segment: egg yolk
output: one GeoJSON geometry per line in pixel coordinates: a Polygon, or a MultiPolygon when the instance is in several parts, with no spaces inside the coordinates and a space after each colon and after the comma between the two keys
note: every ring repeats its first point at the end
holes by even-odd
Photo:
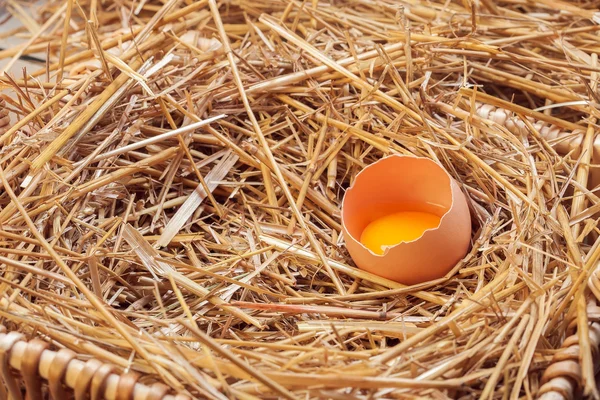
{"type": "Polygon", "coordinates": [[[404,211],[391,214],[378,219],[370,223],[362,232],[360,240],[362,244],[376,254],[380,255],[384,254],[384,247],[397,245],[402,242],[413,241],[421,236],[425,230],[438,227],[440,221],[440,217],[434,214],[424,212],[410,211],[404,211]]]}

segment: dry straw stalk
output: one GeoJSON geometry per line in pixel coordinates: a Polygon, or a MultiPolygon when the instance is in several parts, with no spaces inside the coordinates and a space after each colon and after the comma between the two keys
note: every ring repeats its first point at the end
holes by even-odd
{"type": "Polygon", "coordinates": [[[34,6],[22,0],[9,0],[0,16],[0,44],[7,37],[21,39],[20,45],[0,49],[3,66],[26,60],[34,64],[0,76],[0,322],[10,333],[0,333],[0,397],[59,398],[70,392],[79,398],[138,399],[215,399],[536,398],[553,399],[600,398],[596,382],[599,349],[600,255],[600,142],[597,136],[600,15],[597,1],[436,1],[407,0],[141,1],[53,0],[34,6]],[[474,225],[471,251],[445,278],[410,287],[356,269],[343,246],[339,208],[344,191],[362,168],[389,153],[413,154],[432,158],[444,166],[466,193],[474,225]],[[1,25],[8,17],[23,27],[4,33],[1,25]]]}

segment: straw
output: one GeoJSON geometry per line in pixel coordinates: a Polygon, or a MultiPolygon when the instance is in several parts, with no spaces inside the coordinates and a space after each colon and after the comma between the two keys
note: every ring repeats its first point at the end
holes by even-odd
{"type": "Polygon", "coordinates": [[[22,27],[0,30],[0,69],[14,65],[0,81],[0,323],[7,328],[0,341],[0,397],[25,391],[30,396],[61,390],[92,398],[264,398],[349,399],[406,398],[598,398],[600,299],[600,143],[598,137],[599,10],[594,2],[541,1],[479,2],[403,0],[296,1],[165,1],[114,2],[51,0],[37,5],[9,0],[5,16],[22,27]],[[473,224],[472,248],[447,276],[409,287],[356,268],[343,243],[340,208],[345,191],[365,166],[394,153],[432,158],[445,168],[466,195],[473,224]],[[24,70],[15,66],[32,59],[43,61],[24,70]],[[4,45],[6,36],[21,41],[15,46],[4,45]]]}

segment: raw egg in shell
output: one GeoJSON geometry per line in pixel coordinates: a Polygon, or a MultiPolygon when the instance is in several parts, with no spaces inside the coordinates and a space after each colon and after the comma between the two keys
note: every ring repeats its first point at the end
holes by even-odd
{"type": "Polygon", "coordinates": [[[467,202],[458,185],[440,165],[430,159],[412,156],[392,155],[370,165],[357,175],[353,184],[346,192],[342,204],[342,227],[348,251],[358,267],[372,273],[404,284],[411,285],[443,277],[464,257],[470,245],[471,223],[467,202]]]}

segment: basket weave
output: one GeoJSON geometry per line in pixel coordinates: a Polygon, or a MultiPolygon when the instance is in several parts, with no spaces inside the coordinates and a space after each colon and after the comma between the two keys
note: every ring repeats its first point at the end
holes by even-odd
{"type": "MultiPolygon", "coordinates": [[[[567,338],[563,343],[562,348],[555,354],[549,367],[545,370],[541,381],[542,385],[537,393],[540,400],[572,400],[580,396],[578,384],[582,379],[581,368],[579,362],[579,336],[575,333],[567,338]]],[[[588,306],[588,317],[591,322],[589,326],[589,338],[592,345],[592,350],[595,369],[597,375],[600,368],[600,308],[595,304],[588,306]]]]}
{"type": "Polygon", "coordinates": [[[138,382],[142,376],[138,372],[131,371],[121,374],[116,374],[116,367],[92,358],[84,362],[76,358],[76,353],[68,349],[50,350],[47,342],[36,338],[29,341],[24,340],[24,336],[17,332],[6,332],[6,327],[0,326],[0,375],[5,385],[0,386],[0,399],[6,399],[9,394],[13,400],[23,400],[22,387],[27,399],[34,400],[45,398],[47,393],[54,399],[67,399],[74,395],[75,399],[142,400],[190,400],[186,395],[170,395],[168,387],[161,383],[155,383],[149,386],[138,382]]]}
{"type": "MultiPolygon", "coordinates": [[[[9,394],[13,400],[29,399],[34,400],[46,398],[45,393],[49,394],[52,399],[64,399],[69,398],[99,400],[190,400],[189,396],[181,394],[171,395],[166,385],[158,382],[148,385],[139,382],[143,375],[132,371],[120,374],[116,373],[116,367],[92,358],[85,362],[77,359],[77,354],[67,348],[56,351],[49,350],[49,344],[38,338],[26,341],[20,332],[7,332],[5,327],[0,325],[0,377],[7,386],[0,386],[0,399],[6,399],[9,394]],[[26,398],[21,392],[24,387],[26,398]]],[[[554,356],[551,364],[542,377],[542,384],[536,396],[540,400],[573,400],[580,397],[578,383],[582,377],[578,359],[579,351],[579,339],[576,333],[566,339],[562,347],[554,356]]],[[[590,341],[593,345],[593,350],[596,372],[600,371],[600,307],[594,304],[588,308],[588,315],[591,322],[589,327],[590,341]]]]}
{"type": "MultiPolygon", "coordinates": [[[[49,394],[52,399],[64,399],[69,398],[99,400],[189,400],[189,396],[181,394],[171,395],[166,385],[158,382],[148,385],[139,382],[143,375],[132,371],[120,374],[116,373],[117,367],[91,358],[85,362],[77,359],[77,354],[70,350],[64,348],[57,351],[50,350],[47,342],[36,338],[26,342],[23,334],[16,332],[7,332],[5,327],[0,325],[0,377],[7,386],[0,386],[0,399],[6,399],[9,394],[13,400],[20,400],[24,398],[22,391],[24,387],[26,398],[33,400],[46,398],[45,393],[49,394]]],[[[581,381],[581,369],[579,365],[579,339],[576,333],[565,340],[561,349],[554,356],[551,364],[542,375],[542,384],[536,397],[541,400],[573,400],[580,397],[577,382],[581,381]]],[[[593,350],[596,372],[600,371],[600,307],[594,304],[588,308],[588,315],[591,322],[589,327],[590,341],[593,345],[593,350]]]]}
{"type": "Polygon", "coordinates": [[[10,119],[8,112],[6,108],[6,102],[1,96],[0,99],[0,136],[4,133],[9,129],[10,119]]]}

